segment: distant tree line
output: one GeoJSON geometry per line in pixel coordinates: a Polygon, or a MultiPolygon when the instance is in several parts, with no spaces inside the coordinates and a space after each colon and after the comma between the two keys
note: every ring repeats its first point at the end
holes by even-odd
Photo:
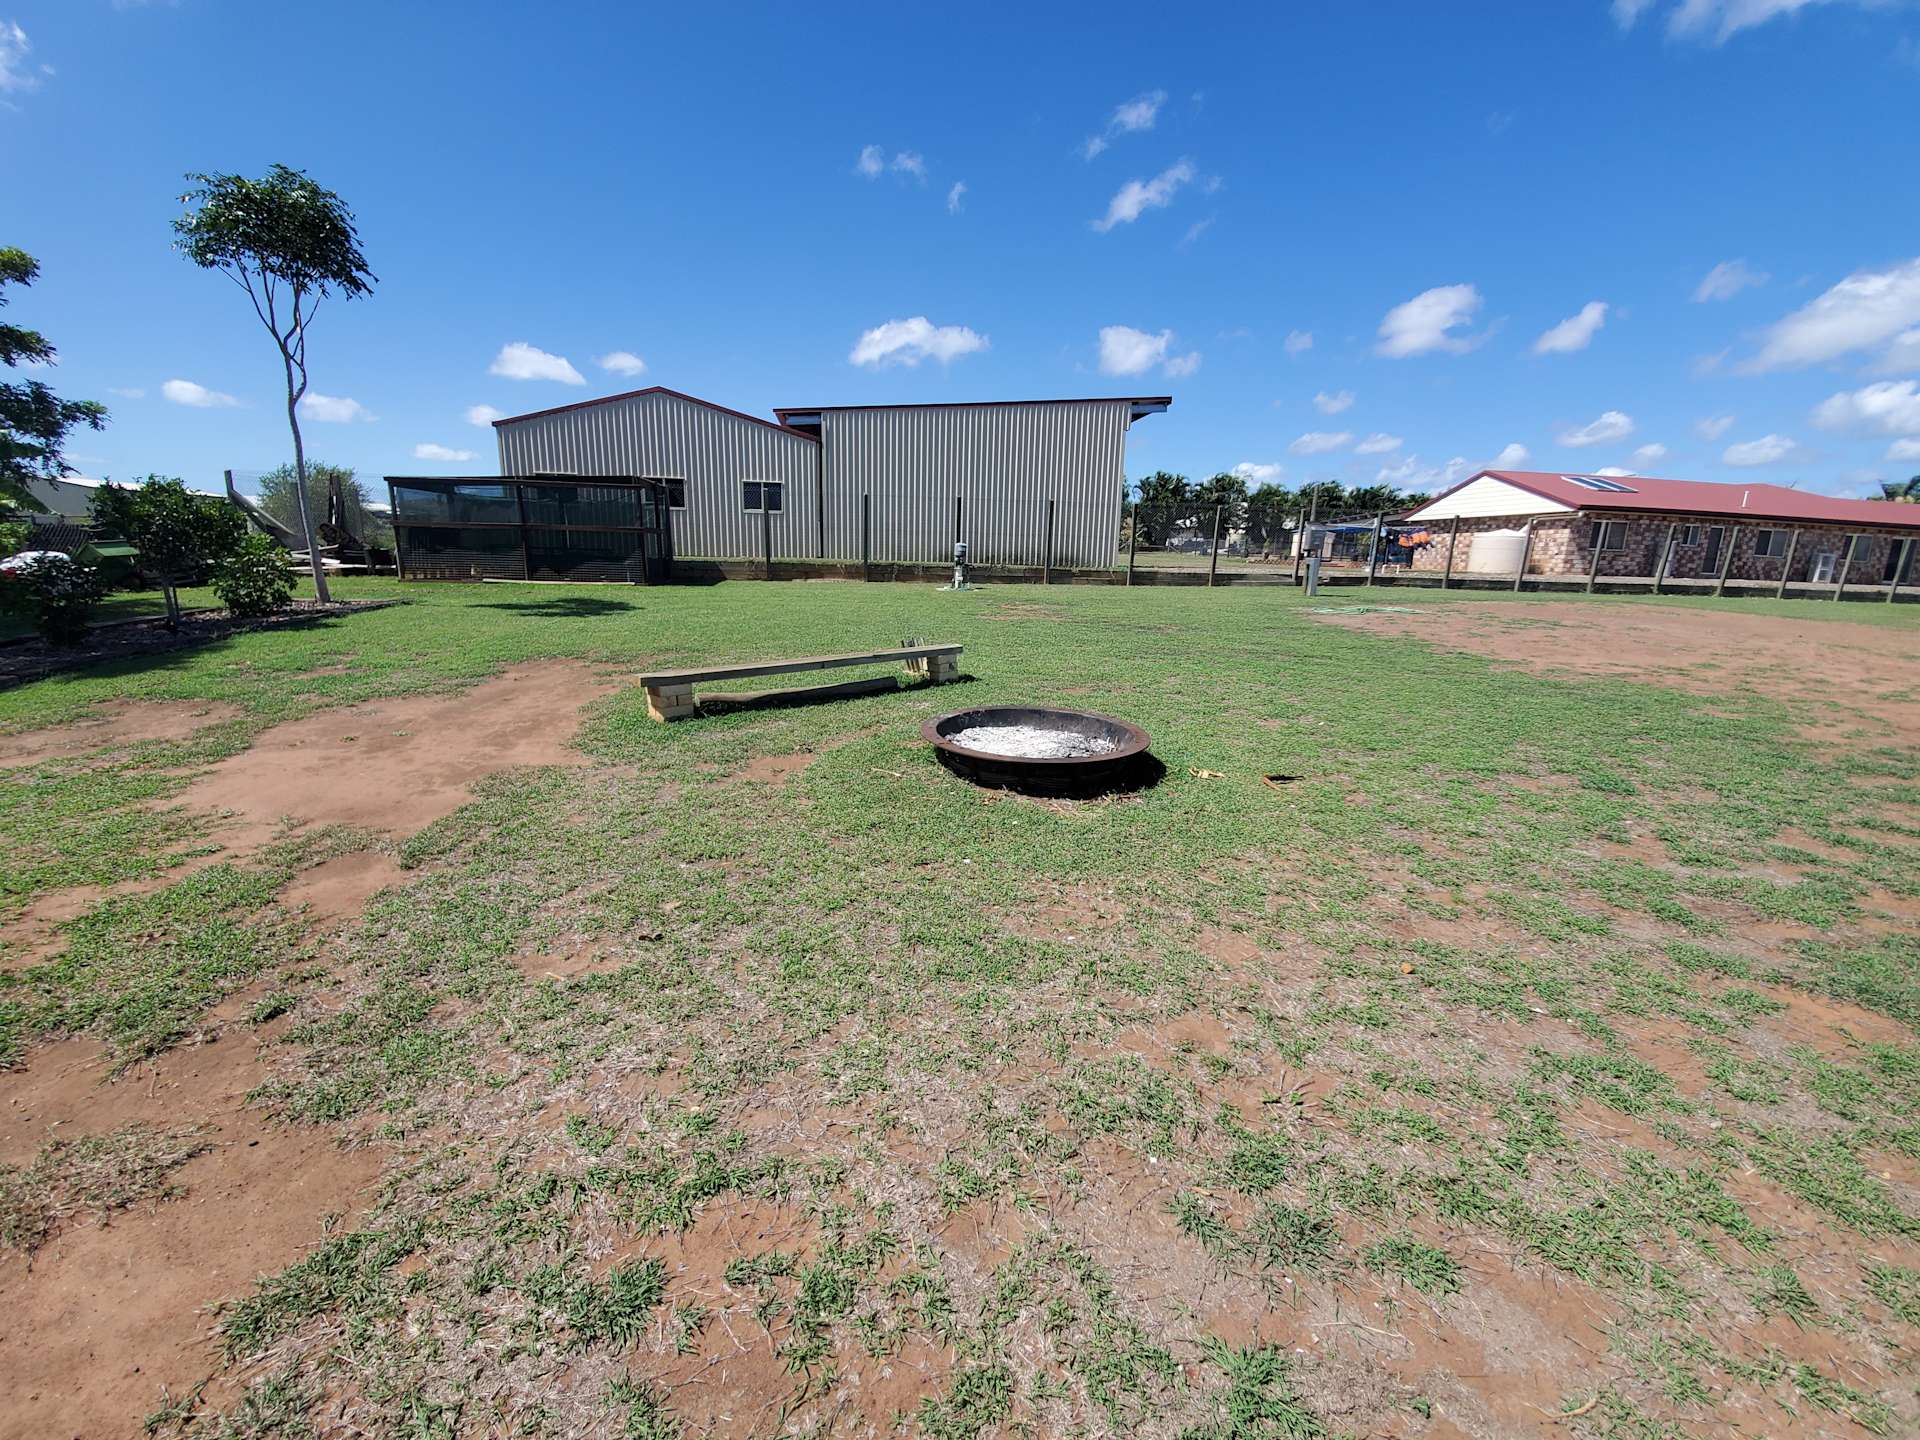
{"type": "Polygon", "coordinates": [[[1215,507],[1220,508],[1222,536],[1243,534],[1248,549],[1257,549],[1278,538],[1297,518],[1310,512],[1322,519],[1403,512],[1429,499],[1428,495],[1379,484],[1348,488],[1335,481],[1317,481],[1295,488],[1269,484],[1250,491],[1243,476],[1223,471],[1198,484],[1181,474],[1157,471],[1130,486],[1140,545],[1163,546],[1176,534],[1198,525],[1210,528],[1215,507]]]}

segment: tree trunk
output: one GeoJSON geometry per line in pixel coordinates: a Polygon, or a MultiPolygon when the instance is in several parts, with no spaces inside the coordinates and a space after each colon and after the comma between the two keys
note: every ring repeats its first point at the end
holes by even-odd
{"type": "Polygon", "coordinates": [[[298,391],[294,383],[292,358],[283,352],[287,385],[287,412],[295,450],[296,490],[302,537],[308,551],[317,599],[325,604],[331,600],[309,501],[304,458],[303,440],[297,418],[298,391]]]}
{"type": "Polygon", "coordinates": [[[162,584],[163,594],[166,610],[166,623],[169,631],[178,631],[180,618],[180,607],[175,584],[170,580],[164,580],[162,584]]]}

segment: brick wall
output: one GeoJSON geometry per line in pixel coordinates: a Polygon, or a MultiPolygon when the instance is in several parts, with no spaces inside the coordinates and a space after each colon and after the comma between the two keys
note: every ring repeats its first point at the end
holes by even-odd
{"type": "MultiPolygon", "coordinates": [[[[1786,556],[1757,554],[1760,525],[1681,517],[1665,574],[1677,579],[1717,577],[1725,557],[1718,549],[1730,534],[1734,550],[1728,574],[1733,579],[1778,581],[1786,556]],[[1692,543],[1686,543],[1689,525],[1697,528],[1692,543]]],[[[1858,536],[1847,578],[1851,584],[1885,584],[1889,566],[1897,561],[1902,537],[1896,534],[1852,531],[1833,525],[1802,525],[1793,548],[1791,581],[1809,580],[1821,554],[1832,553],[1834,576],[1845,561],[1849,534],[1858,536]]],[[[1600,517],[1536,516],[1527,568],[1529,574],[1586,576],[1600,517]]],[[[1600,553],[1597,575],[1604,577],[1645,577],[1654,575],[1673,520],[1626,516],[1624,543],[1600,553]]],[[[1526,517],[1464,518],[1460,523],[1453,568],[1456,574],[1467,574],[1474,535],[1523,528],[1526,517]]],[[[1435,574],[1446,569],[1449,521],[1433,525],[1434,542],[1416,553],[1411,569],[1435,574]]],[[[1784,551],[1796,527],[1782,524],[1775,543],[1784,551]]],[[[1902,583],[1911,583],[1920,572],[1920,557],[1910,560],[1902,583]]]]}

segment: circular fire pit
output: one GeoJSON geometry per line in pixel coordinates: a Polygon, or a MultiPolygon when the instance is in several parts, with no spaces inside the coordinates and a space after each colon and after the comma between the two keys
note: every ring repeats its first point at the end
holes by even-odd
{"type": "Polygon", "coordinates": [[[1129,786],[1142,772],[1150,739],[1143,729],[1115,717],[1098,713],[1024,706],[967,708],[930,719],[922,727],[922,735],[934,745],[942,763],[957,774],[982,785],[1048,794],[1086,793],[1129,786]]]}

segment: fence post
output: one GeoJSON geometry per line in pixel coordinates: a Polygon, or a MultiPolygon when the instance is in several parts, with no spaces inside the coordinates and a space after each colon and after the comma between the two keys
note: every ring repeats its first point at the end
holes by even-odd
{"type": "Polygon", "coordinates": [[[1653,576],[1652,594],[1659,595],[1670,562],[1678,527],[1677,522],[1671,522],[1665,538],[1657,567],[1653,576]]]}
{"type": "Polygon", "coordinates": [[[1217,567],[1223,506],[1216,504],[1213,520],[1208,583],[1209,588],[1214,585],[1217,567]]]}
{"type": "Polygon", "coordinates": [[[1784,598],[1798,541],[1801,532],[1796,528],[1790,534],[1789,546],[1784,559],[1781,575],[1776,591],[1775,599],[1784,598]]]}
{"type": "Polygon", "coordinates": [[[1130,510],[1131,522],[1129,526],[1129,546],[1127,562],[1126,583],[1130,588],[1134,582],[1134,573],[1140,515],[1140,503],[1136,500],[1131,503],[1130,510]]]}
{"type": "Polygon", "coordinates": [[[870,493],[863,492],[861,499],[861,562],[864,580],[871,581],[870,493]]]}
{"type": "Polygon", "coordinates": [[[956,493],[955,502],[955,513],[953,541],[956,545],[962,540],[962,497],[956,493]]]}
{"type": "Polygon", "coordinates": [[[1604,537],[1605,520],[1595,519],[1590,521],[1590,565],[1585,587],[1586,593],[1591,594],[1594,590],[1602,552],[1601,543],[1604,537]]]}
{"type": "Polygon", "coordinates": [[[1377,571],[1383,535],[1384,513],[1377,513],[1373,530],[1366,583],[1369,587],[1373,586],[1377,571]]]}
{"type": "Polygon", "coordinates": [[[1447,556],[1440,586],[1442,590],[1449,588],[1455,561],[1455,554],[1460,525],[1460,517],[1456,515],[1451,521],[1447,556]]]}
{"type": "Polygon", "coordinates": [[[1533,526],[1533,518],[1529,516],[1524,529],[1523,548],[1512,587],[1513,593],[1519,593],[1530,555],[1533,526]]]}
{"type": "Polygon", "coordinates": [[[1720,569],[1713,593],[1716,598],[1722,595],[1729,577],[1740,529],[1729,523],[1725,528],[1725,537],[1720,569]]]}
{"type": "MultiPolygon", "coordinates": [[[[523,578],[530,581],[534,578],[531,565],[527,518],[523,485],[515,484],[514,488],[519,522],[522,561],[523,565],[523,578]]],[[[320,567],[320,559],[317,553],[310,556],[317,574],[320,567]]]]}
{"type": "MultiPolygon", "coordinates": [[[[387,483],[389,492],[389,516],[393,519],[395,570],[396,579],[405,580],[403,553],[399,520],[396,489],[390,479],[387,483]]],[[[232,483],[232,473],[229,469],[225,474],[229,488],[232,483]]]]}
{"type": "Polygon", "coordinates": [[[770,512],[767,506],[765,488],[763,484],[762,491],[763,566],[763,579],[772,580],[772,568],[770,512]]]}
{"type": "Polygon", "coordinates": [[[1898,556],[1890,577],[1887,598],[1887,603],[1892,603],[1898,588],[1910,562],[1914,542],[1911,536],[1901,542],[1898,556]]]}
{"type": "Polygon", "coordinates": [[[1833,598],[1836,602],[1841,599],[1858,545],[1859,535],[1856,533],[1848,535],[1846,552],[1842,560],[1837,579],[1833,598]]]}
{"type": "Polygon", "coordinates": [[[1050,573],[1052,568],[1055,501],[1051,498],[1047,500],[1046,512],[1042,580],[1043,585],[1050,584],[1050,573]]]}

